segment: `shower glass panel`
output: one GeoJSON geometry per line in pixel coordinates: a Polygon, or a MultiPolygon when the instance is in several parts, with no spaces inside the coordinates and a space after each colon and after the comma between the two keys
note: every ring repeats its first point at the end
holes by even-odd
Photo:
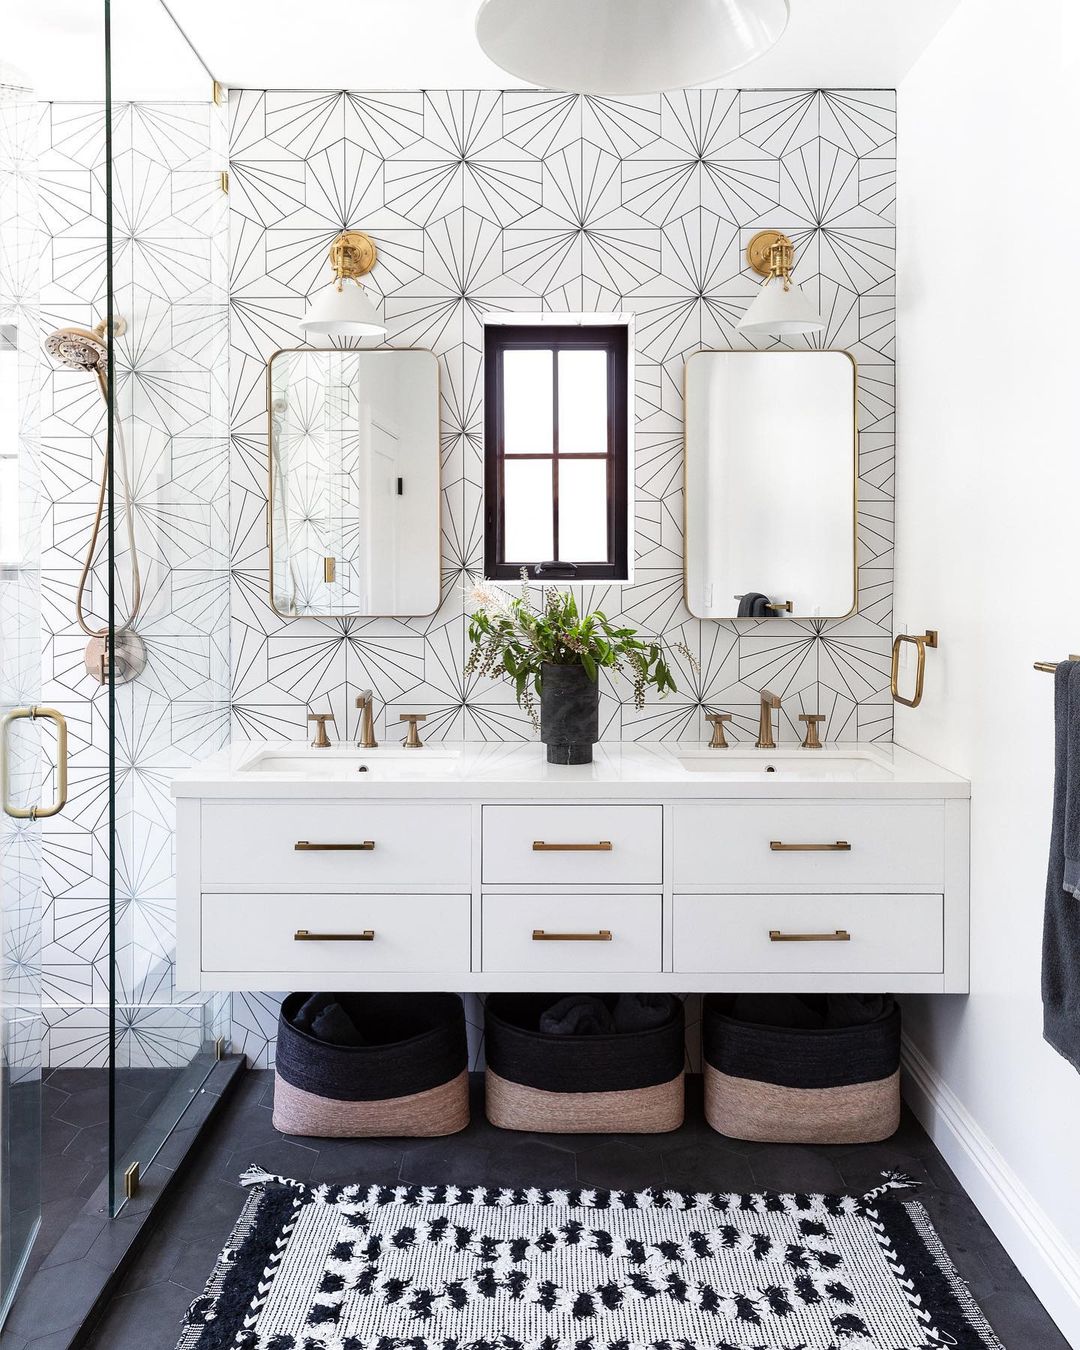
{"type": "Polygon", "coordinates": [[[41,826],[36,814],[56,785],[43,757],[53,742],[46,729],[54,725],[41,711],[40,502],[38,391],[40,367],[37,255],[37,154],[38,104],[28,85],[28,75],[0,66],[0,760],[3,800],[0,816],[0,1324],[13,1296],[32,1249],[41,1216],[42,1065],[41,942],[42,907],[41,826]]]}
{"type": "Polygon", "coordinates": [[[105,656],[110,748],[110,1066],[112,1082],[111,1191],[114,1214],[130,1192],[134,1166],[144,1172],[205,1081],[229,1032],[229,999],[178,989],[174,977],[175,923],[172,775],[225,745],[228,733],[228,499],[226,111],[210,74],[158,0],[107,0],[110,135],[104,174],[108,239],[109,536],[100,576],[108,582],[108,639],[105,656]]]}

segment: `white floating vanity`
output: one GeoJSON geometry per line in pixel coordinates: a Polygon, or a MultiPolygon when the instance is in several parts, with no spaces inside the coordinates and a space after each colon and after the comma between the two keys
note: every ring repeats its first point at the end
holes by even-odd
{"type": "Polygon", "coordinates": [[[178,987],[184,990],[349,989],[735,990],[965,992],[968,987],[968,782],[894,746],[766,750],[603,744],[591,766],[549,766],[542,746],[429,745],[414,751],[244,743],[177,778],[178,987]]]}

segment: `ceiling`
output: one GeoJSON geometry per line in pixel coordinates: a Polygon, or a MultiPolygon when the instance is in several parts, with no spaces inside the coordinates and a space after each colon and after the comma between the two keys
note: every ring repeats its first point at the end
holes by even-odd
{"type": "MultiPolygon", "coordinates": [[[[322,0],[166,0],[174,16],[220,81],[231,86],[313,88],[505,88],[523,85],[487,60],[475,40],[474,21],[480,0],[322,0]]],[[[895,87],[958,3],[952,0],[791,0],[792,19],[783,38],[771,52],[719,84],[764,87],[895,87]]],[[[678,14],[680,0],[656,0],[678,14]]]]}
{"type": "MultiPolygon", "coordinates": [[[[400,89],[435,88],[510,88],[523,86],[486,59],[474,38],[474,19],[480,0],[198,0],[111,0],[114,93],[117,98],[206,98],[208,68],[221,83],[234,87],[400,89]]],[[[792,18],[783,39],[766,55],[718,84],[772,88],[849,88],[896,87],[956,6],[956,0],[791,0],[792,18]]],[[[36,0],[5,7],[5,59],[22,70],[41,97],[62,99],[99,99],[102,95],[102,0],[36,0]]],[[[677,15],[682,0],[657,0],[677,15]]]]}

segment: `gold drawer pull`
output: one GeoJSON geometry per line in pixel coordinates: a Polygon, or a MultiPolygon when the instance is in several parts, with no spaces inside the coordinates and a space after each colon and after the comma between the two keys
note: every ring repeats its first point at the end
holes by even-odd
{"type": "Polygon", "coordinates": [[[769,930],[770,941],[775,942],[839,942],[850,941],[850,933],[845,930],[836,930],[832,933],[784,933],[779,930],[769,930]]]}
{"type": "Polygon", "coordinates": [[[532,936],[532,941],[612,941],[612,932],[606,929],[602,929],[595,932],[547,932],[541,929],[533,929],[532,936]]]}
{"type": "Polygon", "coordinates": [[[298,929],[294,934],[294,941],[360,941],[369,942],[374,940],[375,936],[374,930],[367,929],[357,933],[317,933],[304,929],[298,929]]]}
{"type": "Polygon", "coordinates": [[[771,851],[851,851],[852,846],[848,841],[838,840],[834,842],[816,843],[786,843],[776,840],[772,840],[769,845],[771,851]]]}
{"type": "Polygon", "coordinates": [[[592,843],[550,843],[540,840],[534,840],[532,844],[532,851],[601,851],[610,852],[613,848],[611,841],[603,840],[592,843]]]}
{"type": "Polygon", "coordinates": [[[305,840],[295,842],[294,851],[372,851],[375,847],[374,841],[368,840],[352,843],[313,843],[305,840]]]}

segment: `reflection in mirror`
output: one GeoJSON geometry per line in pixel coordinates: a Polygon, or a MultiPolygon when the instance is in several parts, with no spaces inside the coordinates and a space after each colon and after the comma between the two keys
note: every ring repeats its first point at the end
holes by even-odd
{"type": "Polygon", "coordinates": [[[686,606],[698,618],[844,617],[856,607],[856,514],[857,486],[856,366],[845,351],[699,352],[686,364],[685,558],[686,606]]]}
{"type": "Polygon", "coordinates": [[[411,616],[431,614],[438,606],[440,583],[438,376],[436,356],[424,350],[299,350],[275,352],[269,364],[271,552],[271,605],[285,616],[411,616]]]}

